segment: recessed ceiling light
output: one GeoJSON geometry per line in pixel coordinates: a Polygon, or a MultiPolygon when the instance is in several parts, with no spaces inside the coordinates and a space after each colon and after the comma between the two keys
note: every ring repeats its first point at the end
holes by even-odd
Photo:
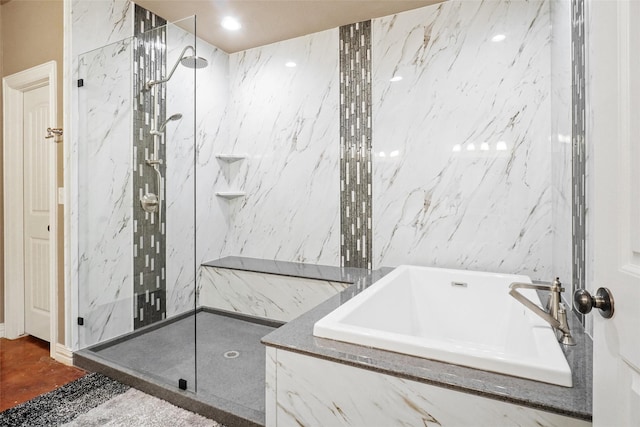
{"type": "Polygon", "coordinates": [[[221,23],[222,27],[228,30],[233,31],[239,30],[242,27],[240,23],[237,19],[230,16],[228,16],[223,19],[221,23]]]}
{"type": "Polygon", "coordinates": [[[506,35],[502,34],[498,34],[494,36],[493,36],[491,40],[494,42],[500,42],[505,40],[506,39],[506,35]]]}
{"type": "Polygon", "coordinates": [[[389,80],[392,82],[397,82],[402,80],[404,78],[401,76],[397,75],[393,77],[389,80]]]}
{"type": "Polygon", "coordinates": [[[297,64],[293,61],[289,61],[285,63],[285,66],[291,68],[293,68],[297,66],[297,64]]]}

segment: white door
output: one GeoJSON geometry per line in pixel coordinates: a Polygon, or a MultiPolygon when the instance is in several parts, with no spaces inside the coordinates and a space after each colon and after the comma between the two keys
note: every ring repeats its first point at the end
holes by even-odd
{"type": "Polygon", "coordinates": [[[591,125],[586,137],[593,146],[593,190],[591,203],[593,228],[594,268],[591,293],[601,286],[610,289],[615,302],[613,318],[606,320],[594,309],[591,314],[594,328],[594,426],[640,426],[640,24],[640,2],[592,0],[588,3],[587,38],[587,75],[592,77],[588,84],[587,99],[592,111],[587,121],[591,125]]]}
{"type": "Polygon", "coordinates": [[[49,161],[50,143],[44,138],[49,124],[49,85],[24,92],[24,116],[23,128],[24,142],[24,161],[23,165],[24,181],[24,227],[25,329],[26,333],[47,341],[50,341],[50,289],[49,196],[50,186],[49,161]]]}

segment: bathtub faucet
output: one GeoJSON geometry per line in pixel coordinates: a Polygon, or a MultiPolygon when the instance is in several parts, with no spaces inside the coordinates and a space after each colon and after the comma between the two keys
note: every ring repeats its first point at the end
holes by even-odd
{"type": "Polygon", "coordinates": [[[515,282],[511,284],[509,294],[548,323],[553,327],[560,342],[565,345],[575,345],[575,341],[571,335],[568,324],[566,308],[565,304],[561,302],[561,294],[564,290],[558,278],[556,278],[551,285],[543,285],[515,282]],[[525,289],[546,290],[550,291],[550,295],[547,310],[545,311],[516,290],[521,288],[525,289]]]}

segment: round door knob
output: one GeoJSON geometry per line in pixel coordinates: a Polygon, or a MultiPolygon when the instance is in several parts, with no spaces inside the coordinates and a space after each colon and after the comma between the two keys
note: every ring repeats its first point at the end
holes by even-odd
{"type": "Polygon", "coordinates": [[[574,303],[577,310],[583,314],[588,314],[594,307],[600,310],[600,314],[605,318],[611,318],[614,313],[614,303],[613,298],[610,292],[607,288],[598,288],[593,298],[587,290],[581,289],[576,290],[574,294],[574,303]]]}

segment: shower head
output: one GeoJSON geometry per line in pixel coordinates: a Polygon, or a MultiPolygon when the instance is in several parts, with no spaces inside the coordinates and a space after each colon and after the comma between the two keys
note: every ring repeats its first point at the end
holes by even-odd
{"type": "Polygon", "coordinates": [[[195,56],[183,56],[180,61],[183,66],[194,69],[199,69],[204,68],[208,66],[208,62],[206,58],[195,56]]]}
{"type": "Polygon", "coordinates": [[[181,113],[177,113],[175,114],[174,114],[169,117],[163,122],[158,131],[161,132],[163,132],[165,128],[170,121],[180,120],[182,118],[182,114],[181,113]]]}
{"type": "Polygon", "coordinates": [[[204,58],[195,55],[195,50],[193,46],[187,45],[182,51],[178,59],[175,63],[173,67],[166,78],[158,80],[150,80],[145,83],[144,88],[146,90],[150,90],[154,86],[160,84],[165,83],[170,80],[176,70],[179,63],[189,68],[196,69],[204,68],[208,65],[208,61],[204,58]],[[185,56],[187,50],[191,50],[193,53],[193,55],[185,56]]]}

